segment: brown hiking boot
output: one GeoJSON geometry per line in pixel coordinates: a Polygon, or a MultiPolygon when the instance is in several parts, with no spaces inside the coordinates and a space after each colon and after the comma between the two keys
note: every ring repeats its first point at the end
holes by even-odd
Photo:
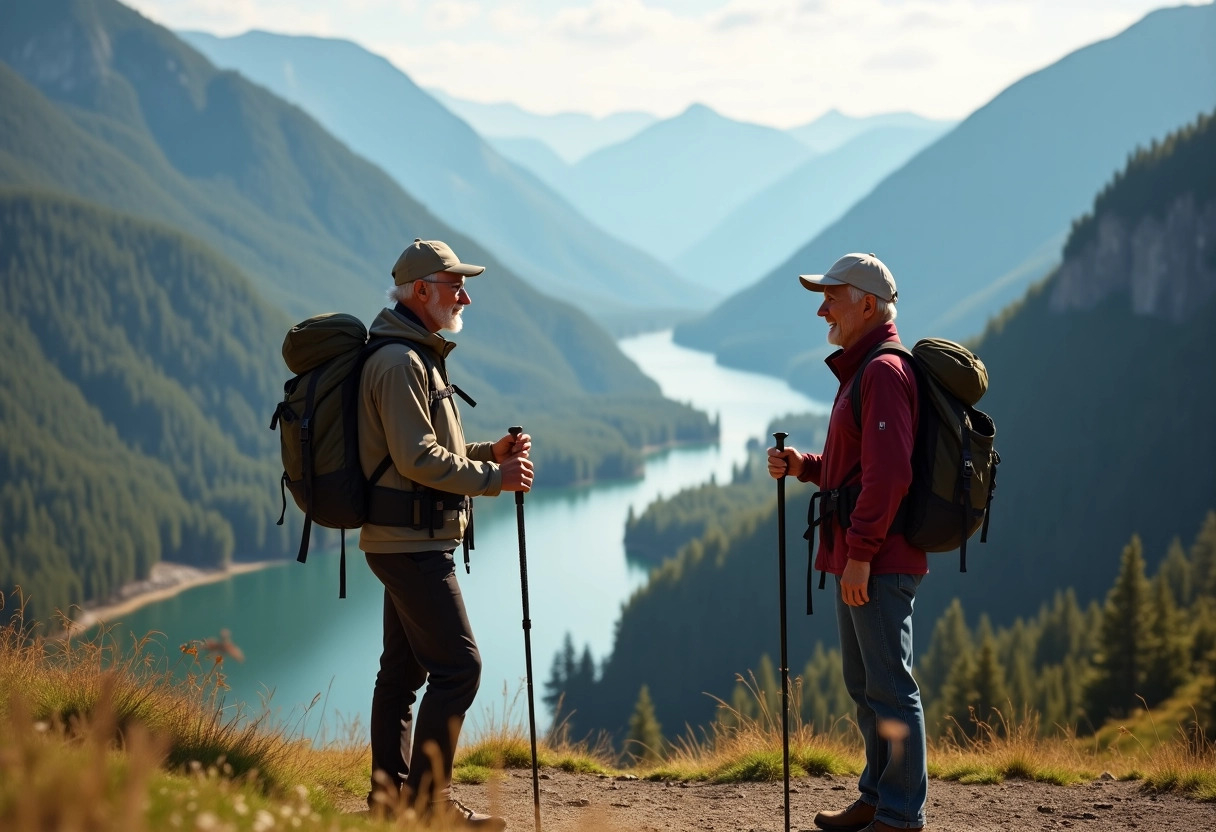
{"type": "Polygon", "coordinates": [[[471,829],[500,831],[506,828],[505,818],[478,813],[453,798],[431,804],[426,814],[426,823],[439,829],[471,829]]]}
{"type": "Polygon", "coordinates": [[[869,826],[874,819],[876,807],[859,799],[843,810],[830,811],[821,811],[816,814],[814,821],[817,826],[829,832],[859,832],[869,826]]]}

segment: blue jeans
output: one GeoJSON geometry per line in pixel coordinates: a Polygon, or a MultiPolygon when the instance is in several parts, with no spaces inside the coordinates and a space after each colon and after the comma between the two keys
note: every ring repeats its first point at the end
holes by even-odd
{"type": "Polygon", "coordinates": [[[845,685],[856,706],[857,723],[864,738],[866,763],[859,782],[861,800],[876,807],[875,819],[894,827],[913,828],[924,826],[928,784],[924,719],[919,689],[912,674],[913,652],[912,616],[915,593],[923,576],[904,574],[882,574],[869,577],[869,601],[860,607],[849,607],[841,598],[839,576],[836,580],[836,603],[845,685]]]}

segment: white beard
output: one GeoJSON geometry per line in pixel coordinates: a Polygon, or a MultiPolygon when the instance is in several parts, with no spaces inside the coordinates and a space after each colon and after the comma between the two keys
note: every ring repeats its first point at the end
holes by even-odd
{"type": "Polygon", "coordinates": [[[431,293],[431,297],[427,299],[426,307],[428,314],[436,323],[439,330],[447,330],[458,334],[463,327],[462,306],[458,304],[447,305],[443,301],[438,291],[431,293]]]}

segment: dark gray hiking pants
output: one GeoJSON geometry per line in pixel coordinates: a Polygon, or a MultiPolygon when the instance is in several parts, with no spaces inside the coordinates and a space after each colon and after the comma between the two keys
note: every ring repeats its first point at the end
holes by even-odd
{"type": "Polygon", "coordinates": [[[373,772],[384,771],[398,787],[405,785],[413,799],[429,791],[423,798],[444,799],[449,795],[455,746],[466,711],[470,708],[480,683],[481,661],[464,606],[450,550],[419,553],[365,554],[369,566],[385,587],[382,654],[374,689],[370,724],[373,772]],[[417,692],[425,682],[427,686],[414,720],[413,709],[417,692]]]}

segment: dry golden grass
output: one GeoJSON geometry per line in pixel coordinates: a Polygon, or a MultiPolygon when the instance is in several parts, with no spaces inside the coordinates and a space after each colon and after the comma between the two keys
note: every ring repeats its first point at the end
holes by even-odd
{"type": "MultiPolygon", "coordinates": [[[[504,685],[501,710],[491,707],[484,710],[479,728],[465,740],[455,762],[454,780],[466,783],[485,783],[494,776],[494,772],[506,769],[530,769],[532,765],[531,737],[527,719],[526,707],[519,702],[522,691],[517,690],[512,698],[504,685]]],[[[594,740],[575,740],[570,736],[568,720],[558,718],[545,736],[537,736],[537,765],[559,768],[567,772],[591,774],[615,774],[610,738],[603,734],[594,740]]]]}
{"type": "MultiPolygon", "coordinates": [[[[709,727],[686,727],[685,733],[663,751],[661,763],[641,768],[637,774],[646,778],[719,782],[748,782],[781,780],[783,776],[782,718],[779,701],[770,705],[752,674],[745,678],[737,675],[736,680],[746,686],[757,705],[756,716],[744,714],[716,697],[720,717],[709,727]]],[[[831,773],[838,774],[859,772],[861,766],[854,743],[848,743],[837,733],[818,734],[800,719],[800,684],[792,682],[789,708],[789,743],[791,776],[831,773]]]]}

